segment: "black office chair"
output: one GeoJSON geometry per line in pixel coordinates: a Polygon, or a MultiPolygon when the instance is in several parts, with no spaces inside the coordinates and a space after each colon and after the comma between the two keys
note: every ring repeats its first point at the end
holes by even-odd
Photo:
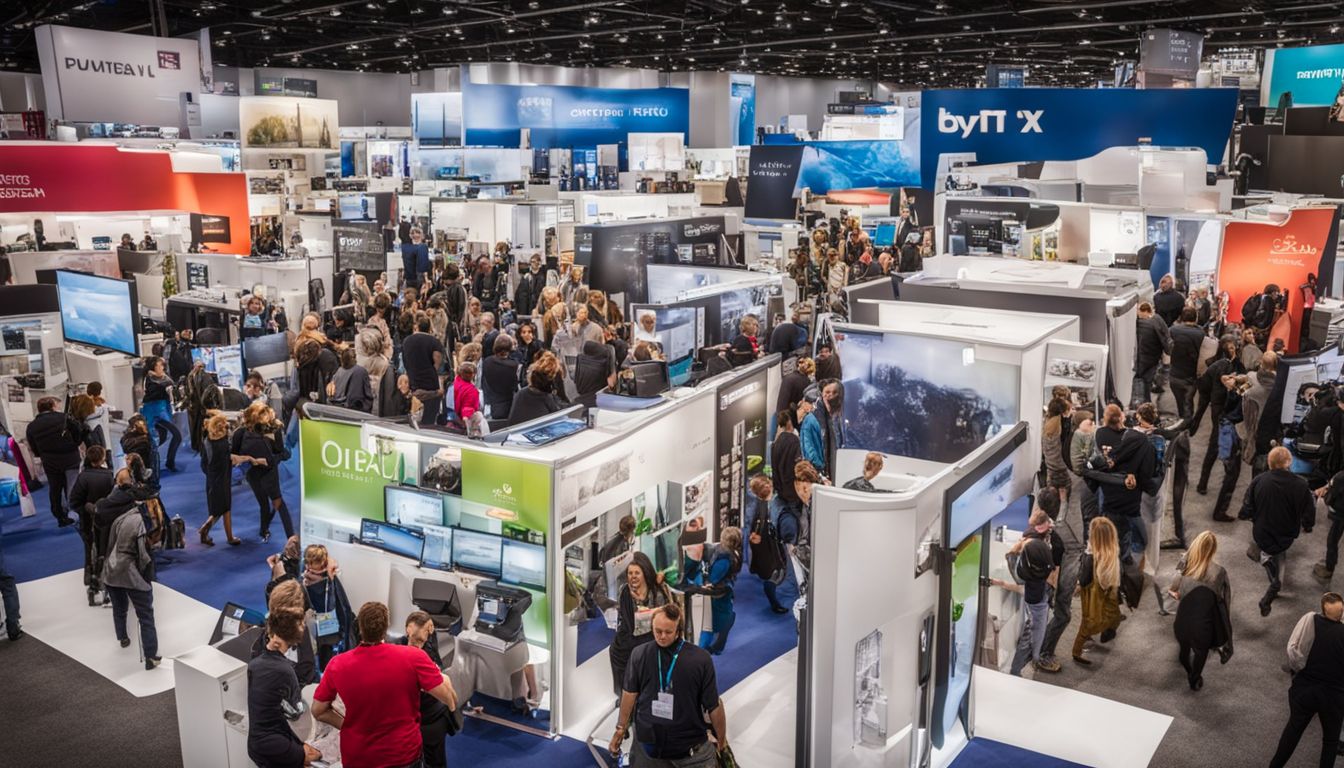
{"type": "MultiPolygon", "coordinates": [[[[417,578],[412,583],[412,602],[421,610],[429,614],[435,626],[436,634],[442,633],[453,637],[461,631],[463,616],[456,585],[441,580],[417,578]]],[[[455,641],[439,642],[440,655],[445,668],[452,666],[455,650],[455,641]]]]}
{"type": "Polygon", "coordinates": [[[194,341],[199,346],[216,346],[228,344],[227,335],[227,330],[220,328],[201,328],[195,332],[194,341]]]}
{"type": "Polygon", "coordinates": [[[240,390],[233,388],[221,387],[222,403],[223,410],[230,411],[241,411],[248,407],[250,400],[246,394],[240,390]]]}

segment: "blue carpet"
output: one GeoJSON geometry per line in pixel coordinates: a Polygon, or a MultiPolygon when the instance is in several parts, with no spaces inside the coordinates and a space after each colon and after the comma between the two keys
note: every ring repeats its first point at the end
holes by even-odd
{"type": "MultiPolygon", "coordinates": [[[[764,594],[761,580],[748,572],[745,567],[736,579],[734,593],[736,620],[730,632],[724,652],[714,658],[718,687],[721,693],[740,683],[756,671],[797,645],[797,626],[792,613],[780,614],[773,613],[764,594]]],[[[779,599],[785,606],[791,606],[796,593],[792,586],[781,585],[779,599]]]]}
{"type": "Polygon", "coordinates": [[[1084,768],[1079,764],[1052,757],[994,741],[976,738],[971,740],[954,761],[949,768],[1084,768]]]}
{"type": "Polygon", "coordinates": [[[614,639],[615,632],[606,626],[605,619],[599,616],[598,618],[586,620],[579,625],[577,635],[577,664],[581,665],[608,647],[614,639]]]}
{"type": "MultiPolygon", "coordinates": [[[[226,543],[221,524],[216,524],[211,536],[217,544],[209,548],[201,545],[194,530],[205,522],[204,479],[197,456],[184,447],[178,458],[179,473],[163,472],[161,498],[168,516],[181,515],[187,526],[187,548],[168,551],[157,556],[159,582],[217,609],[231,602],[265,612],[264,588],[270,577],[266,557],[282,550],[285,536],[278,516],[272,523],[272,540],[264,544],[259,541],[259,508],[247,484],[234,485],[234,535],[244,540],[235,548],[226,543]]],[[[59,529],[50,513],[46,488],[34,495],[39,513],[34,518],[21,519],[18,506],[0,508],[4,523],[4,549],[6,565],[20,583],[83,568],[82,545],[74,527],[59,529]]],[[[300,526],[299,513],[298,462],[296,457],[281,468],[282,489],[297,531],[300,526]]]]}
{"type": "Polygon", "coordinates": [[[562,737],[556,740],[550,740],[471,717],[465,719],[464,730],[446,741],[448,765],[487,765],[493,768],[518,766],[531,768],[539,765],[562,766],[591,766],[595,764],[585,744],[579,741],[562,737]]]}

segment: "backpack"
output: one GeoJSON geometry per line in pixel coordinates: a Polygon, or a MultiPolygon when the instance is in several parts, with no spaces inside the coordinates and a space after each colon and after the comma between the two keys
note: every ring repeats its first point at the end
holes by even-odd
{"type": "Polygon", "coordinates": [[[750,533],[758,535],[761,543],[751,545],[751,573],[778,585],[784,581],[788,564],[787,554],[774,526],[770,521],[768,515],[758,515],[754,521],[750,533]]]}
{"type": "Polygon", "coordinates": [[[176,515],[168,521],[165,527],[163,542],[163,549],[185,549],[186,531],[185,521],[178,515],[176,515]]]}
{"type": "Polygon", "coordinates": [[[1261,315],[1263,308],[1263,294],[1258,292],[1248,298],[1242,305],[1241,310],[1242,320],[1243,326],[1253,326],[1257,327],[1260,325],[1261,315]]]}

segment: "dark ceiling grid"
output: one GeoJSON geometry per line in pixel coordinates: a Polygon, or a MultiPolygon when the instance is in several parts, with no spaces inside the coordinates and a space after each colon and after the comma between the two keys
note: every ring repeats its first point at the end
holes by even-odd
{"type": "Polygon", "coordinates": [[[986,63],[1026,64],[1030,83],[1083,86],[1110,79],[1116,61],[1136,58],[1139,35],[1148,28],[1169,27],[1205,32],[1207,53],[1227,48],[1343,42],[1344,6],[1338,2],[1241,0],[1013,0],[989,5],[981,0],[906,1],[899,0],[324,0],[33,0],[0,12],[0,71],[38,71],[32,26],[49,23],[149,34],[153,30],[151,7],[161,7],[170,34],[185,35],[209,27],[215,63],[237,66],[281,66],[402,72],[486,61],[512,61],[573,66],[636,66],[666,71],[727,70],[801,76],[870,79],[911,87],[971,87],[982,77],[986,63]]]}

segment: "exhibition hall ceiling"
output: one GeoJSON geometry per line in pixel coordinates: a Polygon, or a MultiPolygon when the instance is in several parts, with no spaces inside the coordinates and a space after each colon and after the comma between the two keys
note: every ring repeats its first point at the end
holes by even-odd
{"type": "Polygon", "coordinates": [[[1110,77],[1119,60],[1136,58],[1140,33],[1149,28],[1167,27],[1204,33],[1207,54],[1235,47],[1291,46],[1344,41],[1344,7],[1338,2],[1246,0],[1041,0],[910,2],[899,0],[595,0],[579,3],[560,0],[32,0],[8,5],[0,14],[0,71],[38,71],[33,26],[48,23],[147,34],[162,30],[175,37],[209,28],[214,63],[235,66],[286,66],[404,72],[487,60],[578,66],[627,66],[663,70],[724,70],[810,76],[873,79],[916,87],[974,86],[988,63],[1028,65],[1029,84],[1090,85],[1110,77]]]}

